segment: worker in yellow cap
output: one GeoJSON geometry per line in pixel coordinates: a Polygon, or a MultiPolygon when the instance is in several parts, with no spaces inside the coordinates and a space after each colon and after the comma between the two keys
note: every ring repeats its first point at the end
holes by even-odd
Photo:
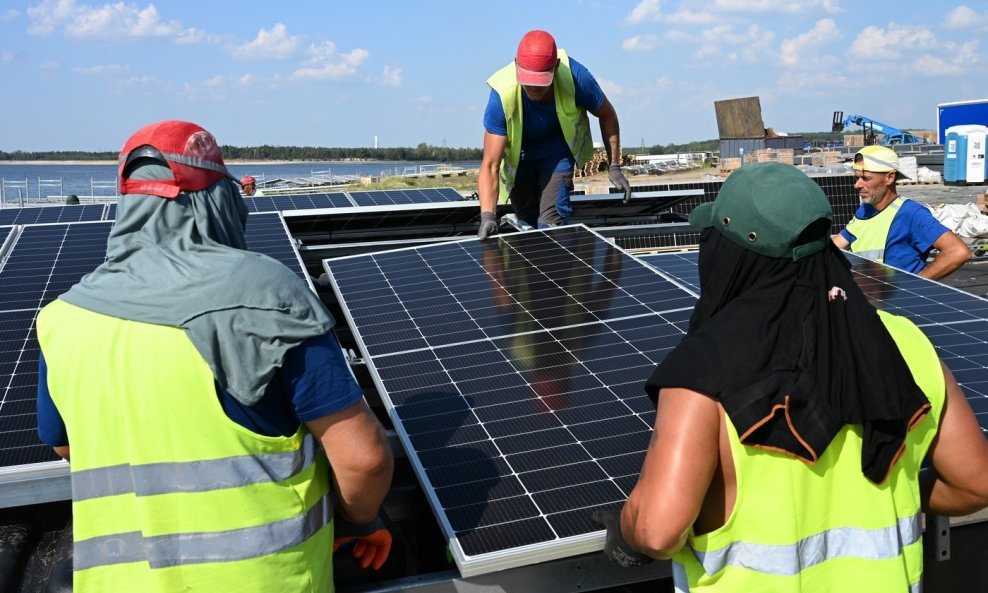
{"type": "Polygon", "coordinates": [[[901,171],[897,154],[892,149],[882,146],[868,146],[855,153],[853,166],[856,178],[854,187],[858,191],[862,203],[853,218],[841,232],[832,238],[836,245],[867,258],[935,280],[942,279],[957,269],[971,258],[970,249],[958,236],[934,218],[928,208],[896,194],[897,180],[908,178],[901,171]],[[927,258],[934,247],[940,252],[928,266],[927,258]]]}

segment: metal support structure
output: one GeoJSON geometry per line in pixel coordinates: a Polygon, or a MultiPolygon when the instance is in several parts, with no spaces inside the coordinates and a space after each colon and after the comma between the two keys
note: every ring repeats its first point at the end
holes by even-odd
{"type": "Polygon", "coordinates": [[[45,200],[46,196],[44,193],[44,187],[52,188],[57,190],[53,195],[59,196],[64,198],[63,178],[53,179],[43,179],[38,176],[38,196],[39,200],[45,200]]]}
{"type": "Polygon", "coordinates": [[[950,559],[950,522],[948,517],[936,515],[926,514],[925,536],[924,541],[926,541],[927,551],[931,553],[933,558],[937,561],[946,561],[950,559]]]}

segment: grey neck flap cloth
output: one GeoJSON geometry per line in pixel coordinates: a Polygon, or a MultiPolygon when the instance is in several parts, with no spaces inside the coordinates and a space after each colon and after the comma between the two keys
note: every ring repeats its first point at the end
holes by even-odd
{"type": "MultiPolygon", "coordinates": [[[[323,335],[334,326],[333,317],[306,284],[285,266],[264,255],[247,251],[244,230],[248,212],[233,182],[225,178],[202,191],[184,192],[172,200],[148,195],[126,195],[117,204],[117,219],[107,242],[107,261],[60,297],[67,302],[98,313],[129,320],[182,328],[210,367],[218,383],[243,404],[252,405],[260,399],[287,351],[312,337],[323,335]]],[[[139,167],[130,177],[138,179],[172,179],[171,171],[163,165],[150,164],[139,167]]]]}

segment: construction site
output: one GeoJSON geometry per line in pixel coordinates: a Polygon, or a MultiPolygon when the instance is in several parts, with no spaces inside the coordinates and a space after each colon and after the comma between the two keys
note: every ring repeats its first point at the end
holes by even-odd
{"type": "MultiPolygon", "coordinates": [[[[358,185],[268,187],[263,196],[248,197],[247,248],[276,258],[302,279],[336,318],[335,331],[366,400],[385,427],[396,461],[395,476],[381,514],[395,538],[390,558],[379,571],[364,571],[348,556],[336,555],[335,582],[340,592],[495,593],[672,591],[672,567],[667,560],[625,570],[603,557],[604,533],[590,519],[593,510],[620,507],[637,479],[656,413],[641,387],[651,371],[682,338],[699,295],[698,230],[686,221],[695,207],[713,201],[727,178],[750,163],[777,162],[798,167],[819,185],[832,205],[834,235],[844,229],[860,205],[850,158],[864,145],[885,145],[895,150],[909,179],[898,186],[901,195],[931,207],[937,219],[960,235],[975,257],[944,281],[932,281],[848,253],[855,276],[877,308],[910,317],[930,338],[944,362],[953,369],[984,431],[988,430],[988,234],[983,128],[988,120],[947,121],[941,130],[902,130],[861,115],[833,114],[832,131],[844,134],[843,146],[812,147],[765,124],[757,96],[715,102],[721,152],[636,156],[623,166],[634,192],[628,204],[608,182],[599,157],[577,176],[569,226],[532,231],[504,204],[498,206],[496,241],[477,241],[480,211],[474,192],[447,187],[440,176],[433,187],[382,189],[358,185]],[[547,298],[528,294],[547,269],[591,269],[591,273],[547,298]],[[525,272],[508,269],[506,262],[524,247],[545,254],[525,272]]],[[[34,322],[39,310],[105,260],[105,243],[116,218],[114,200],[75,205],[5,206],[0,209],[0,385],[5,403],[0,421],[0,592],[71,591],[72,551],[70,467],[38,440],[34,406],[39,348],[34,322]]],[[[986,512],[959,518],[925,517],[925,591],[983,590],[988,581],[986,512]]]]}

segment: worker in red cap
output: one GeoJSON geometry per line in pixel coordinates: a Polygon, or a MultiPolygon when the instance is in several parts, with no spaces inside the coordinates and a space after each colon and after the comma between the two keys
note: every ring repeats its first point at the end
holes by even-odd
{"type": "Polygon", "coordinates": [[[255,196],[259,197],[264,195],[263,191],[256,190],[256,179],[252,176],[245,176],[240,179],[241,189],[244,196],[249,197],[255,196]]]}
{"type": "Polygon", "coordinates": [[[119,159],[121,197],[107,247],[107,261],[38,313],[37,327],[39,343],[38,436],[71,464],[74,541],[74,592],[115,591],[333,591],[332,550],[346,543],[363,567],[379,568],[388,557],[392,536],[377,513],[390,485],[393,463],[384,431],[363,398],[332,330],[334,320],[321,301],[298,276],[274,259],[245,250],[247,210],[211,133],[190,122],[164,121],[141,129],[127,141],[119,159]]]}
{"type": "Polygon", "coordinates": [[[533,227],[541,228],[565,224],[572,212],[570,197],[573,187],[574,167],[581,167],[593,157],[594,152],[587,111],[597,117],[609,164],[608,175],[611,182],[623,191],[625,203],[631,198],[631,187],[621,170],[620,132],[617,114],[592,74],[581,64],[556,47],[555,39],[546,31],[534,30],[525,34],[518,46],[515,60],[494,73],[487,81],[491,89],[484,117],[483,155],[478,178],[478,193],[482,220],[477,235],[483,240],[497,231],[496,205],[510,202],[519,220],[533,227]]]}

